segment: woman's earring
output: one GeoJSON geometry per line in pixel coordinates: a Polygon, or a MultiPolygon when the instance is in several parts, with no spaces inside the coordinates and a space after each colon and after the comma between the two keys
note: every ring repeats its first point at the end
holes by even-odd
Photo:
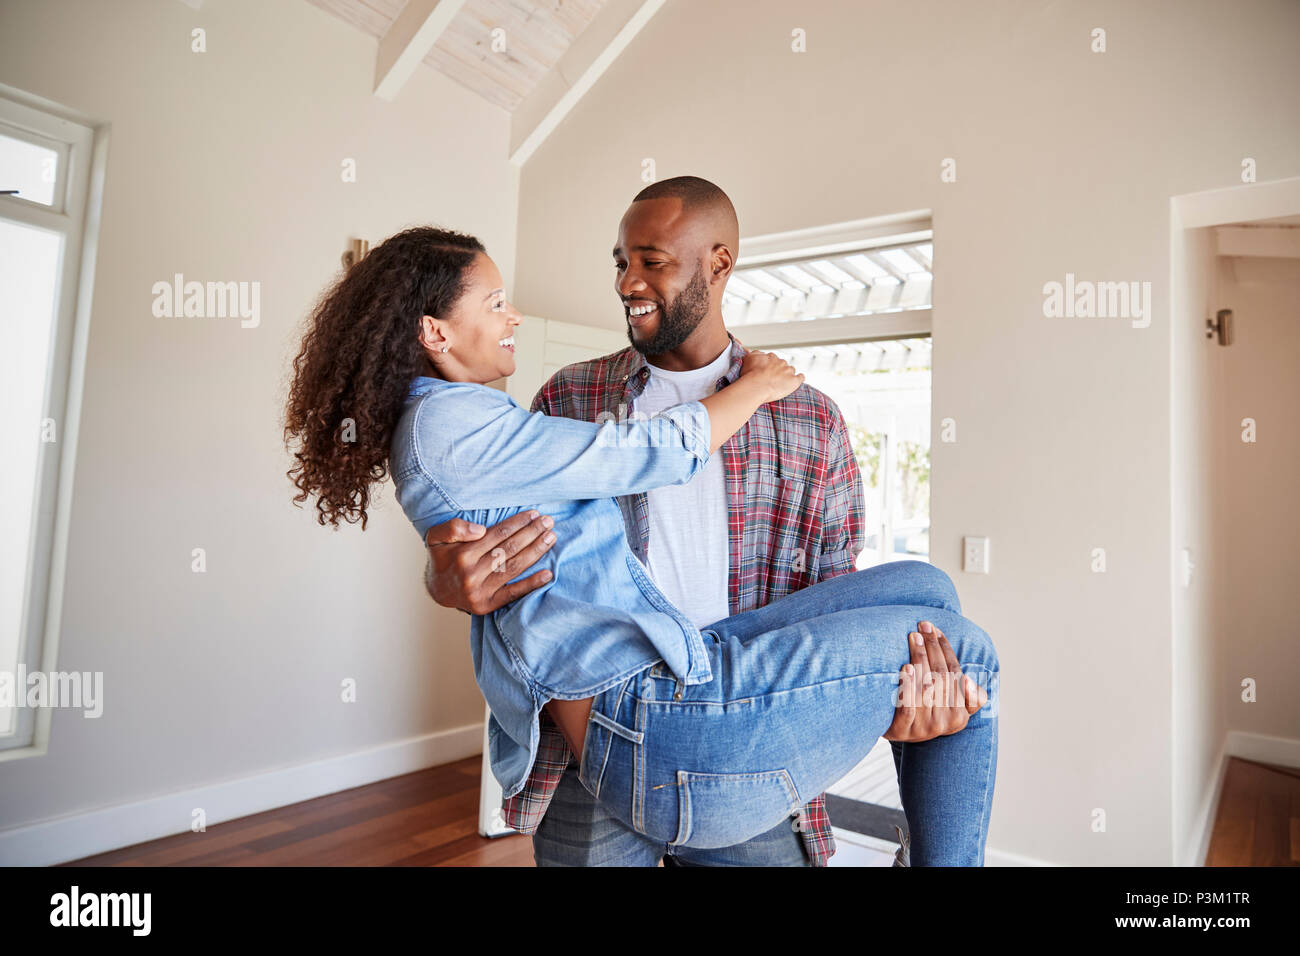
{"type": "Polygon", "coordinates": [[[441,352],[445,353],[449,350],[449,346],[444,346],[441,350],[441,352]]]}

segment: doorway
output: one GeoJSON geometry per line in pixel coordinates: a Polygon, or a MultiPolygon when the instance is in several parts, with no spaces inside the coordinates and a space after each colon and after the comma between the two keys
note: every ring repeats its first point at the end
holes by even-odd
{"type": "Polygon", "coordinates": [[[1230,859],[1250,865],[1300,865],[1299,823],[1290,803],[1268,787],[1254,790],[1240,783],[1300,767],[1300,700],[1292,691],[1300,675],[1300,629],[1290,605],[1300,559],[1290,543],[1300,531],[1300,509],[1294,505],[1294,474],[1300,463],[1300,306],[1300,178],[1174,198],[1172,213],[1173,450],[1171,464],[1174,546],[1173,591],[1173,822],[1176,865],[1216,865],[1230,859]]]}

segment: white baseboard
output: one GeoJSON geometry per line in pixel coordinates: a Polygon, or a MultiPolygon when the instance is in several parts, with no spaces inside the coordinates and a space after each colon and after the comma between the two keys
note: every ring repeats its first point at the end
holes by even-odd
{"type": "Polygon", "coordinates": [[[1227,735],[1226,749],[1229,755],[1250,761],[1294,768],[1300,768],[1300,739],[1286,738],[1263,734],[1238,731],[1230,731],[1227,735]]]}
{"type": "Polygon", "coordinates": [[[1214,763],[1214,771],[1191,828],[1181,846],[1175,846],[1174,866],[1203,867],[1219,803],[1229,755],[1229,734],[1220,748],[1214,763]]]}
{"type": "Polygon", "coordinates": [[[301,765],[268,771],[233,780],[214,783],[122,805],[78,813],[0,831],[0,865],[47,866],[189,831],[193,808],[203,808],[207,827],[479,754],[484,726],[481,722],[301,765]]]}
{"type": "Polygon", "coordinates": [[[1052,867],[1061,865],[1049,861],[994,849],[986,845],[985,852],[985,867],[1052,867]]]}

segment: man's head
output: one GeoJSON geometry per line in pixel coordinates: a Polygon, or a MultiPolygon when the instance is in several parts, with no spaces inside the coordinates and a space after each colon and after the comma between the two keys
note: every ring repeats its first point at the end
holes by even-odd
{"type": "Polygon", "coordinates": [[[616,290],[624,305],[631,345],[650,357],[677,349],[707,319],[722,324],[721,305],[723,292],[734,265],[738,244],[738,224],[734,207],[724,192],[711,182],[694,176],[681,176],[655,183],[638,193],[621,220],[613,254],[616,267],[616,290]]]}

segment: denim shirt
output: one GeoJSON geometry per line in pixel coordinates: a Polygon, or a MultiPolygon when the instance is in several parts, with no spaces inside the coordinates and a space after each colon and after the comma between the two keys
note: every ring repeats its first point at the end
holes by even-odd
{"type": "Polygon", "coordinates": [[[706,683],[713,678],[700,631],[662,594],[628,544],[623,513],[613,497],[690,481],[709,459],[709,414],[699,400],[676,405],[652,417],[587,422],[526,411],[506,393],[487,386],[418,376],[413,382],[391,443],[390,465],[398,501],[422,540],[428,528],[456,517],[488,527],[529,508],[554,517],[556,541],[540,561],[518,577],[548,568],[553,576],[546,584],[490,614],[472,616],[470,639],[475,678],[491,712],[488,729],[490,765],[507,799],[523,788],[538,751],[540,709],[551,699],[583,699],[598,694],[652,664],[662,662],[683,685],[706,683]]]}

